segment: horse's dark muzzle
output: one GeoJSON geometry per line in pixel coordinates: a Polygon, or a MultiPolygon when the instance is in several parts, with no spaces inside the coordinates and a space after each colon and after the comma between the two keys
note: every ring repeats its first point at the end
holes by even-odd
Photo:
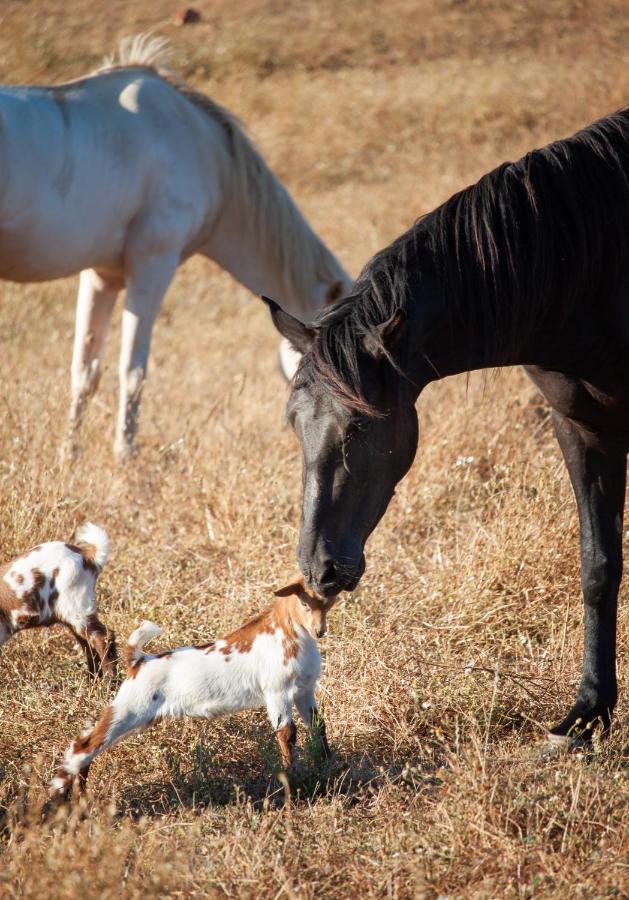
{"type": "Polygon", "coordinates": [[[340,564],[331,557],[327,557],[313,564],[309,574],[306,569],[305,574],[310,585],[315,592],[321,596],[328,598],[334,597],[342,591],[353,591],[357,586],[365,570],[365,558],[363,553],[355,567],[348,567],[346,563],[340,564]]]}

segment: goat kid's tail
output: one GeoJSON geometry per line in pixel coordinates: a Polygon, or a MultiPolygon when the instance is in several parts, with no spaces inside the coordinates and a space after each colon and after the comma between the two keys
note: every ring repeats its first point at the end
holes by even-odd
{"type": "Polygon", "coordinates": [[[87,561],[93,563],[101,569],[106,563],[109,557],[109,539],[104,529],[92,523],[88,522],[77,530],[76,537],[77,545],[84,557],[87,561]]]}
{"type": "Polygon", "coordinates": [[[127,675],[132,675],[138,665],[143,659],[145,655],[143,651],[145,644],[162,633],[162,629],[160,627],[148,620],[144,620],[130,635],[126,646],[124,650],[124,659],[127,671],[127,675]]]}

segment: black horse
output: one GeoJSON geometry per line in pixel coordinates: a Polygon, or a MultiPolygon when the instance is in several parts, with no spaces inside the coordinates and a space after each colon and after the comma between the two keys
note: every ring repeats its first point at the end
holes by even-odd
{"type": "Polygon", "coordinates": [[[518,162],[503,164],[423,218],[367,264],[350,297],[329,308],[313,325],[303,325],[267,299],[276,328],[304,354],[289,397],[288,416],[302,445],[304,502],[297,558],[309,585],[328,598],[356,586],[365,569],[364,546],[414,459],[418,438],[415,402],[422,389],[432,380],[474,369],[522,364],[550,404],[555,431],[572,481],[579,511],[585,623],[583,674],[574,706],[550,736],[561,744],[577,733],[586,738],[597,722],[607,729],[617,697],[615,662],[617,598],[622,572],[622,531],[629,436],[629,108],[601,120],[572,137],[531,152],[518,162]]]}

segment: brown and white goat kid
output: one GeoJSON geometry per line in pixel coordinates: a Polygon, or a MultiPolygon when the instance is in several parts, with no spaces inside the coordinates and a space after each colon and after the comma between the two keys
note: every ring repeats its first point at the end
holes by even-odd
{"type": "Polygon", "coordinates": [[[98,618],[95,588],[97,579],[108,558],[110,544],[104,529],[88,522],[78,530],[75,544],[53,541],[44,543],[0,567],[0,646],[17,632],[24,629],[61,623],[69,628],[85,653],[89,671],[91,675],[113,674],[115,658],[114,636],[98,618]]]}
{"type": "Polygon", "coordinates": [[[329,754],[324,725],[316,714],[315,688],[320,674],[321,659],[316,640],[325,634],[327,613],[337,598],[326,601],[309,591],[301,578],[276,592],[273,604],[226,637],[201,646],[182,647],[154,655],[143,653],[142,646],[162,632],[155,624],[145,620],[131,635],[123,654],[127,667],[127,678],[94,727],[72,742],[51,785],[52,799],[63,800],[69,796],[74,778],[78,776],[80,787],[84,786],[89,766],[97,755],[132,732],[145,729],[161,718],[189,716],[211,719],[248,708],[266,707],[269,720],[276,731],[283,764],[287,767],[291,765],[297,730],[293,720],[293,704],[308,727],[316,726],[320,734],[324,754],[329,754]]]}

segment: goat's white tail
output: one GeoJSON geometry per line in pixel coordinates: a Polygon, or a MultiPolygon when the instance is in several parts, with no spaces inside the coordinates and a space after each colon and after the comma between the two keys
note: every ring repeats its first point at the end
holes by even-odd
{"type": "Polygon", "coordinates": [[[134,669],[144,657],[143,649],[145,644],[162,633],[162,629],[158,626],[149,620],[145,620],[130,635],[124,651],[124,659],[128,674],[132,674],[134,669]]]}
{"type": "Polygon", "coordinates": [[[76,537],[77,545],[85,558],[96,565],[101,568],[105,565],[109,557],[109,539],[104,529],[92,523],[88,522],[77,530],[76,537]]]}

